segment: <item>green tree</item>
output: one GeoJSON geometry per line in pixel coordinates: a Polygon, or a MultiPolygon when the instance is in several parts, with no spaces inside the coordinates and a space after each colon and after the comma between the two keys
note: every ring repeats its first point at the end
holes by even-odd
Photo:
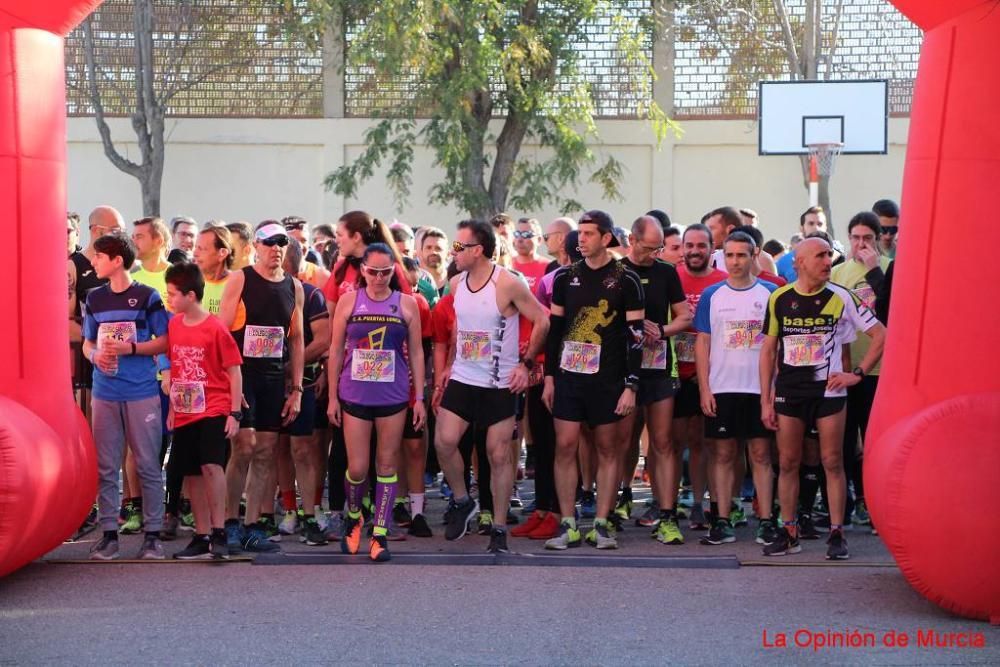
{"type": "Polygon", "coordinates": [[[297,25],[317,43],[326,29],[342,30],[348,36],[346,52],[347,67],[369,75],[366,84],[374,89],[390,83],[407,82],[414,93],[404,101],[374,112],[379,121],[364,134],[364,150],[358,158],[327,175],[325,186],[344,196],[354,196],[359,185],[384,164],[389,184],[399,202],[409,195],[414,146],[427,144],[445,177],[427,193],[430,203],[458,206],[478,218],[487,218],[510,207],[528,211],[555,201],[565,210],[579,210],[581,204],[561,198],[561,192],[585,178],[599,188],[606,199],[618,198],[623,166],[610,157],[600,164],[591,147],[600,140],[595,122],[597,95],[582,66],[589,26],[599,22],[609,26],[617,41],[616,67],[629,71],[627,87],[612,92],[630,99],[634,116],[649,120],[658,141],[677,128],[652,98],[653,71],[646,47],[655,28],[653,12],[628,13],[628,1],[572,0],[553,2],[522,0],[287,0],[286,8],[308,18],[297,25]],[[542,147],[528,156],[521,152],[526,143],[542,147]]]}

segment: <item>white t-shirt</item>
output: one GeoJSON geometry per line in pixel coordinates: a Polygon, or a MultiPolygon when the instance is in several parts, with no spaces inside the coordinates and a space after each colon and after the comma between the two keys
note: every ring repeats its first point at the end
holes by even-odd
{"type": "Polygon", "coordinates": [[[774,284],[757,279],[750,287],[742,289],[733,288],[726,280],[706,288],[701,297],[695,314],[694,327],[698,332],[711,335],[709,373],[709,385],[712,393],[739,393],[760,394],[759,371],[759,356],[764,337],[763,326],[770,293],[777,288],[774,284]]]}

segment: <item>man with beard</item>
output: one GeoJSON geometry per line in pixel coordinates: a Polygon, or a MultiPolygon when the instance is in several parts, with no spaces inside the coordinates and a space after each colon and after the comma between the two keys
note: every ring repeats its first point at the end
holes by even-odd
{"type": "Polygon", "coordinates": [[[420,244],[419,258],[423,267],[431,276],[439,296],[443,296],[446,292],[448,287],[447,270],[445,259],[446,254],[447,238],[446,234],[440,229],[431,227],[425,229],[421,237],[420,244]]]}

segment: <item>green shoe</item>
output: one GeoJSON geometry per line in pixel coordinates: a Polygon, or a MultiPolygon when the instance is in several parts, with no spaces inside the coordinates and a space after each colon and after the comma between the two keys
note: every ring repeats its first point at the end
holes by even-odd
{"type": "Polygon", "coordinates": [[[598,524],[593,530],[594,536],[594,546],[598,549],[602,550],[618,548],[615,532],[610,527],[610,523],[598,524]]]}
{"type": "Polygon", "coordinates": [[[551,550],[564,550],[571,548],[579,547],[581,543],[581,535],[579,530],[575,528],[571,528],[568,523],[560,523],[560,531],[557,536],[546,541],[545,548],[551,550]]]}
{"type": "Polygon", "coordinates": [[[630,521],[631,516],[632,502],[624,499],[620,499],[614,510],[614,514],[622,523],[630,521]]]}
{"type": "Polygon", "coordinates": [[[724,519],[717,519],[713,525],[708,534],[700,539],[700,543],[704,545],[719,545],[728,543],[732,543],[736,541],[735,533],[729,522],[724,519]]]}
{"type": "Polygon", "coordinates": [[[684,543],[684,538],[679,528],[676,518],[671,517],[671,519],[664,521],[661,520],[654,534],[655,539],[662,544],[675,545],[680,545],[684,543]]]}
{"type": "Polygon", "coordinates": [[[194,512],[182,513],[179,520],[184,527],[193,529],[195,525],[195,521],[193,513],[194,512]]]}
{"type": "Polygon", "coordinates": [[[493,517],[491,511],[482,511],[479,515],[477,529],[478,534],[487,536],[491,535],[493,527],[493,517]]]}
{"type": "Polygon", "coordinates": [[[748,522],[746,514],[741,504],[734,502],[731,506],[731,511],[729,517],[730,524],[734,527],[748,526],[748,522]]]}
{"type": "Polygon", "coordinates": [[[755,534],[755,542],[762,545],[769,545],[774,543],[778,536],[778,530],[773,520],[769,519],[760,519],[758,527],[755,534]]]}
{"type": "Polygon", "coordinates": [[[130,502],[126,504],[126,520],[119,531],[123,534],[135,534],[141,532],[143,525],[142,511],[130,502]]]}
{"type": "Polygon", "coordinates": [[[854,521],[860,525],[871,525],[871,518],[864,499],[857,499],[854,510],[854,521]]]}

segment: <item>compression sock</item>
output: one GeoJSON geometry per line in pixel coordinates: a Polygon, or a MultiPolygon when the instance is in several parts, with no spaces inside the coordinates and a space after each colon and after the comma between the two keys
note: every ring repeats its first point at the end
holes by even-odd
{"type": "Polygon", "coordinates": [[[409,495],[411,512],[413,516],[424,513],[424,509],[425,493],[410,493],[409,495]]]}
{"type": "Polygon", "coordinates": [[[396,473],[389,476],[376,476],[376,495],[373,534],[383,536],[387,534],[389,515],[395,499],[398,485],[398,477],[396,473]]]}
{"type": "Polygon", "coordinates": [[[349,473],[345,473],[345,494],[347,498],[347,504],[348,516],[353,519],[357,519],[361,517],[361,513],[362,503],[367,494],[367,478],[360,481],[356,482],[350,478],[349,473]]]}

